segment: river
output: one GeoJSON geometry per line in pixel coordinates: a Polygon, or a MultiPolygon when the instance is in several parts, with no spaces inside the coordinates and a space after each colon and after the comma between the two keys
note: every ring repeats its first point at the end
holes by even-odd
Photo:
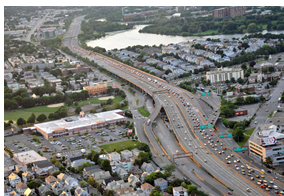
{"type": "MultiPolygon", "coordinates": [[[[145,33],[139,33],[138,31],[148,25],[134,25],[134,29],[128,30],[118,31],[106,33],[107,34],[105,37],[95,40],[91,40],[86,42],[88,46],[95,47],[97,46],[105,48],[107,50],[111,50],[115,48],[120,49],[135,45],[150,45],[148,46],[164,44],[165,45],[172,43],[176,43],[188,41],[191,41],[195,39],[200,40],[205,40],[208,38],[215,38],[213,39],[219,38],[223,39],[240,38],[248,34],[234,34],[220,35],[198,36],[189,36],[185,37],[179,36],[175,36],[161,35],[145,33]]],[[[268,33],[277,34],[284,33],[284,29],[280,31],[271,31],[268,33]]],[[[269,32],[265,30],[261,32],[264,34],[269,32]]]]}

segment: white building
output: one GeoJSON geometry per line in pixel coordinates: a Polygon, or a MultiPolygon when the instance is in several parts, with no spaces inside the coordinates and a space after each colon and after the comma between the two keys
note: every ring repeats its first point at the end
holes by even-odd
{"type": "Polygon", "coordinates": [[[272,123],[267,123],[263,124],[260,124],[256,129],[252,135],[249,140],[249,155],[255,159],[261,162],[265,161],[266,158],[269,157],[271,158],[273,162],[272,164],[275,165],[279,165],[284,164],[284,134],[283,127],[279,125],[277,126],[272,123]]]}
{"type": "Polygon", "coordinates": [[[211,83],[216,83],[225,82],[227,80],[231,81],[231,78],[235,78],[236,81],[239,78],[244,78],[244,74],[242,69],[238,69],[224,68],[218,68],[218,70],[216,71],[206,72],[206,79],[211,81],[211,83]]]}
{"type": "Polygon", "coordinates": [[[187,189],[183,188],[185,187],[180,186],[178,187],[174,187],[173,190],[173,196],[188,196],[187,189]]]}

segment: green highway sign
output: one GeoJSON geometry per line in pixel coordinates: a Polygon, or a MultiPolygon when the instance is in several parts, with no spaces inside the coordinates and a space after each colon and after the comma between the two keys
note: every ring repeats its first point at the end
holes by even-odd
{"type": "Polygon", "coordinates": [[[220,134],[220,138],[224,138],[224,137],[223,133],[221,136],[220,134]]]}
{"type": "Polygon", "coordinates": [[[244,147],[240,150],[247,150],[247,147],[244,147]]]}
{"type": "Polygon", "coordinates": [[[232,133],[228,133],[228,137],[232,137],[232,133]]]}
{"type": "Polygon", "coordinates": [[[207,94],[203,93],[202,92],[202,96],[205,96],[207,94]]]}
{"type": "Polygon", "coordinates": [[[209,123],[208,128],[212,128],[213,126],[214,125],[210,124],[209,123]]]}
{"type": "Polygon", "coordinates": [[[210,95],[210,92],[208,92],[207,95],[210,95]]]}
{"type": "Polygon", "coordinates": [[[201,124],[200,129],[206,129],[206,125],[202,125],[201,124]]]}
{"type": "Polygon", "coordinates": [[[209,118],[205,117],[206,120],[209,118]]]}
{"type": "Polygon", "coordinates": [[[240,152],[241,151],[241,147],[238,147],[233,150],[236,152],[240,152]]]}

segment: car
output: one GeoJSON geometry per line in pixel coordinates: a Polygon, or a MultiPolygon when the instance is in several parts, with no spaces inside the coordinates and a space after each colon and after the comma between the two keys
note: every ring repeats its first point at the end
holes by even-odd
{"type": "Polygon", "coordinates": [[[263,184],[259,186],[262,188],[266,188],[267,187],[263,184]]]}
{"type": "Polygon", "coordinates": [[[235,155],[231,154],[231,158],[232,157],[235,155]]]}
{"type": "Polygon", "coordinates": [[[261,177],[261,178],[265,178],[262,174],[261,177]]]}
{"type": "Polygon", "coordinates": [[[226,150],[226,147],[223,147],[223,150],[226,150]]]}
{"type": "Polygon", "coordinates": [[[204,162],[206,163],[207,162],[204,158],[204,162]]]}
{"type": "Polygon", "coordinates": [[[81,181],[81,178],[79,177],[78,176],[77,180],[81,181]]]}
{"type": "Polygon", "coordinates": [[[241,168],[244,168],[243,164],[242,166],[241,164],[241,168]]]}
{"type": "Polygon", "coordinates": [[[191,144],[190,143],[187,145],[191,147],[191,144]]]}
{"type": "Polygon", "coordinates": [[[248,192],[250,192],[250,189],[248,188],[245,190],[248,192]]]}
{"type": "Polygon", "coordinates": [[[227,161],[227,164],[231,164],[231,161],[227,161]]]}
{"type": "Polygon", "coordinates": [[[49,148],[50,147],[45,147],[45,150],[48,150],[49,148]]]}
{"type": "Polygon", "coordinates": [[[274,185],[273,184],[273,188],[276,190],[278,190],[278,186],[274,185]]]}
{"type": "Polygon", "coordinates": [[[206,150],[206,154],[209,154],[208,150],[207,152],[206,150]]]}
{"type": "Polygon", "coordinates": [[[226,152],[222,151],[223,154],[226,152]]]}
{"type": "Polygon", "coordinates": [[[258,180],[258,182],[262,183],[264,181],[262,180],[258,180]]]}
{"type": "Polygon", "coordinates": [[[254,180],[254,177],[251,177],[250,180],[254,180]]]}
{"type": "Polygon", "coordinates": [[[220,150],[218,153],[219,154],[221,154],[220,150]]]}
{"type": "Polygon", "coordinates": [[[267,180],[263,180],[263,183],[267,183],[267,180]]]}
{"type": "Polygon", "coordinates": [[[255,121],[255,124],[257,124],[257,121],[255,121]]]}
{"type": "Polygon", "coordinates": [[[270,191],[270,190],[267,186],[266,191],[270,191]]]}
{"type": "Polygon", "coordinates": [[[195,151],[195,154],[197,154],[197,151],[195,151]]]}
{"type": "Polygon", "coordinates": [[[239,158],[238,160],[237,158],[237,162],[240,162],[239,158]]]}
{"type": "Polygon", "coordinates": [[[196,149],[199,147],[195,146],[195,150],[196,149]]]}
{"type": "Polygon", "coordinates": [[[259,182],[256,183],[259,185],[261,185],[261,183],[259,182]]]}
{"type": "Polygon", "coordinates": [[[230,191],[227,192],[229,193],[227,194],[232,195],[232,192],[230,191]]]}
{"type": "Polygon", "coordinates": [[[241,173],[244,175],[247,173],[243,172],[241,173]]]}
{"type": "Polygon", "coordinates": [[[236,170],[239,170],[241,168],[237,167],[236,170]]]}
{"type": "Polygon", "coordinates": [[[204,143],[205,146],[208,144],[204,143]]]}

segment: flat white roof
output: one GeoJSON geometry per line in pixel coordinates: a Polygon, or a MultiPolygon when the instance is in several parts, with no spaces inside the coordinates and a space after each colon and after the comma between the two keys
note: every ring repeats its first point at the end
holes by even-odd
{"type": "Polygon", "coordinates": [[[31,151],[27,151],[14,154],[15,159],[16,158],[21,162],[26,164],[39,161],[48,160],[44,157],[43,157],[33,150],[29,150],[31,151]]]}
{"type": "Polygon", "coordinates": [[[122,112],[122,110],[111,110],[113,111],[108,111],[99,113],[91,114],[85,114],[85,117],[79,118],[81,117],[77,116],[68,117],[58,120],[46,122],[45,123],[35,124],[34,126],[42,130],[47,133],[52,133],[54,129],[62,128],[69,129],[79,128],[81,127],[99,124],[104,120],[106,124],[107,123],[112,120],[116,120],[121,119],[126,117],[116,113],[118,112],[122,112]],[[65,121],[64,119],[72,119],[72,121],[70,122],[65,121]]]}

